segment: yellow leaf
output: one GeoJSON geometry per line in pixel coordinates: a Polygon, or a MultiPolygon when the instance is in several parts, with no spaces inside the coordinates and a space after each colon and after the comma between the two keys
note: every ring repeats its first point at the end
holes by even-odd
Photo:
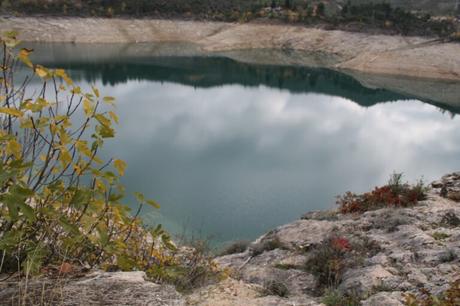
{"type": "Polygon", "coordinates": [[[59,158],[63,168],[64,168],[68,165],[69,165],[72,160],[71,154],[69,152],[66,147],[61,147],[60,149],[61,153],[59,158]]]}
{"type": "Polygon", "coordinates": [[[19,60],[20,60],[26,65],[29,67],[33,67],[33,65],[29,58],[29,54],[34,50],[30,49],[22,48],[19,53],[18,56],[19,60]]]}
{"type": "Polygon", "coordinates": [[[63,145],[69,144],[71,139],[70,138],[70,137],[66,131],[63,126],[61,126],[59,131],[59,135],[62,146],[63,145]]]}
{"type": "Polygon", "coordinates": [[[97,179],[95,181],[96,188],[101,191],[104,192],[106,191],[106,187],[104,183],[101,180],[97,179]]]}
{"type": "Polygon", "coordinates": [[[48,76],[49,74],[49,70],[44,67],[40,65],[36,65],[35,70],[35,72],[39,77],[44,78],[48,76]]]}
{"type": "Polygon", "coordinates": [[[99,91],[96,87],[92,86],[92,89],[96,97],[99,97],[100,95],[99,91]]]}
{"type": "Polygon", "coordinates": [[[49,104],[46,100],[42,98],[38,98],[34,103],[29,102],[32,100],[28,100],[24,101],[24,108],[25,108],[32,111],[33,112],[38,112],[42,111],[44,107],[48,106],[49,104]]]}
{"type": "Polygon", "coordinates": [[[92,155],[92,153],[88,147],[86,141],[78,140],[75,145],[78,151],[79,151],[88,157],[91,157],[92,155]]]}
{"type": "Polygon", "coordinates": [[[150,205],[155,208],[159,209],[160,207],[160,206],[156,201],[152,200],[146,200],[146,203],[150,205]]]}
{"type": "Polygon", "coordinates": [[[24,129],[28,129],[26,128],[32,129],[33,127],[32,120],[31,122],[30,118],[21,118],[20,121],[20,127],[24,129]]]}
{"type": "Polygon", "coordinates": [[[56,124],[53,122],[51,122],[49,126],[49,128],[51,135],[54,135],[56,132],[56,124]]]}
{"type": "Polygon", "coordinates": [[[103,99],[104,102],[111,105],[114,105],[115,98],[110,96],[105,96],[103,99]]]}
{"type": "Polygon", "coordinates": [[[77,86],[78,87],[74,87],[72,90],[72,93],[77,95],[80,94],[81,94],[81,88],[77,86]]]}
{"type": "MultiPolygon", "coordinates": [[[[7,37],[3,39],[4,42],[6,46],[10,48],[14,48],[21,43],[20,42],[20,41],[16,39],[16,35],[8,35],[7,37]]],[[[13,33],[12,31],[11,33],[13,33]]]]}
{"type": "Polygon", "coordinates": [[[103,159],[102,161],[99,157],[95,156],[93,157],[93,161],[97,163],[98,164],[102,164],[103,163],[103,159]]]}
{"type": "Polygon", "coordinates": [[[101,124],[105,126],[110,127],[111,123],[109,119],[108,119],[104,116],[102,114],[98,114],[96,115],[95,116],[96,120],[101,124]]]}
{"type": "Polygon", "coordinates": [[[68,76],[64,69],[56,69],[55,71],[55,75],[62,78],[68,85],[72,85],[73,84],[73,80],[68,76]]]}
{"type": "Polygon", "coordinates": [[[94,96],[92,94],[88,93],[87,93],[84,95],[88,100],[93,101],[94,101],[94,96]]]}
{"type": "Polygon", "coordinates": [[[88,99],[84,99],[83,104],[83,109],[85,113],[86,116],[88,117],[92,116],[93,112],[93,107],[91,103],[88,99]]]}
{"type": "Polygon", "coordinates": [[[0,113],[4,113],[9,115],[17,117],[21,117],[23,116],[23,112],[19,110],[11,108],[5,107],[0,107],[0,113]]]}
{"type": "Polygon", "coordinates": [[[126,167],[127,165],[125,161],[119,159],[115,159],[114,162],[114,166],[117,170],[120,176],[123,176],[125,172],[126,167]]]}
{"type": "Polygon", "coordinates": [[[22,148],[20,144],[14,139],[8,141],[6,147],[6,152],[9,156],[11,154],[15,156],[15,157],[19,159],[21,156],[22,151],[21,153],[22,148]]]}
{"type": "Polygon", "coordinates": [[[111,117],[114,122],[118,124],[119,123],[119,119],[117,115],[113,111],[109,111],[108,113],[110,117],[111,117]]]}
{"type": "Polygon", "coordinates": [[[75,171],[77,175],[81,175],[82,171],[82,169],[79,165],[75,164],[74,167],[75,171]]]}

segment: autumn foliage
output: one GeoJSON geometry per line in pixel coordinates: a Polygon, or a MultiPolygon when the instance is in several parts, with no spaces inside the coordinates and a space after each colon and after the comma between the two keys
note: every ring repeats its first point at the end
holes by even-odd
{"type": "Polygon", "coordinates": [[[132,213],[124,201],[124,189],[119,180],[125,171],[126,163],[119,159],[102,160],[98,155],[107,139],[114,137],[118,118],[113,109],[114,98],[102,95],[95,86],[86,91],[75,84],[63,69],[51,69],[32,63],[29,57],[33,50],[18,47],[19,41],[13,31],[0,36],[0,273],[18,273],[31,274],[40,273],[45,266],[54,265],[64,267],[61,272],[70,271],[74,265],[125,270],[141,269],[154,272],[179,263],[174,256],[175,247],[161,226],[145,227],[138,215],[144,205],[159,207],[156,202],[146,199],[139,193],[134,194],[140,207],[132,213]],[[26,74],[17,74],[18,67],[26,74]],[[21,80],[18,75],[26,76],[21,80]]]}
{"type": "Polygon", "coordinates": [[[352,213],[362,213],[371,210],[387,207],[407,207],[415,205],[420,201],[425,199],[425,189],[422,182],[420,182],[413,186],[407,183],[402,183],[402,174],[393,174],[389,181],[385,186],[377,187],[370,192],[362,194],[356,194],[348,192],[344,195],[338,197],[337,202],[339,206],[340,212],[345,214],[352,213]]]}

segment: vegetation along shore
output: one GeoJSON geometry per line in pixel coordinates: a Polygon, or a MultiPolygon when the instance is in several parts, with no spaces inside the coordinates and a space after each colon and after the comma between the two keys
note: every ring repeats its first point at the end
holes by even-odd
{"type": "MultiPolygon", "coordinates": [[[[387,183],[362,194],[348,192],[336,198],[336,209],[306,212],[300,219],[273,229],[253,241],[233,241],[216,252],[203,240],[179,243],[160,224],[144,223],[142,213],[146,207],[159,210],[160,204],[137,191],[128,198],[122,180],[128,166],[118,155],[103,159],[101,152],[107,141],[115,137],[119,118],[115,108],[116,97],[106,96],[95,86],[77,84],[64,69],[47,68],[45,59],[37,55],[36,63],[32,46],[65,43],[73,47],[71,56],[64,50],[55,57],[80,61],[78,49],[81,45],[91,46],[94,58],[103,59],[118,52],[126,57],[170,56],[197,57],[221,57],[254,64],[324,68],[344,72],[370,88],[382,88],[426,99],[430,105],[416,105],[421,108],[443,105],[445,109],[460,107],[460,9],[458,1],[420,1],[418,7],[395,0],[384,3],[353,1],[302,1],[298,0],[268,1],[183,1],[105,0],[95,1],[38,0],[0,0],[0,274],[0,305],[205,305],[416,306],[460,306],[460,172],[450,173],[431,183],[405,181],[402,174],[393,173],[387,183]]],[[[186,71],[184,81],[199,80],[193,72],[186,71]]],[[[336,127],[331,122],[328,132],[336,127]]]]}

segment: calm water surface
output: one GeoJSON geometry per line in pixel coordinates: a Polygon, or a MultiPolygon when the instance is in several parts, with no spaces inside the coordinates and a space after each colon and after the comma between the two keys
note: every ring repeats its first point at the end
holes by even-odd
{"type": "Polygon", "coordinates": [[[237,239],[251,239],[276,226],[294,220],[307,211],[329,208],[335,206],[335,196],[349,190],[361,192],[383,183],[393,171],[404,172],[408,181],[423,177],[428,182],[460,167],[460,120],[453,109],[443,110],[437,106],[387,90],[365,88],[352,78],[329,70],[288,67],[247,65],[223,58],[189,57],[161,58],[145,57],[125,59],[114,56],[98,60],[87,54],[84,60],[56,59],[53,54],[60,54],[58,46],[47,53],[47,65],[67,68],[72,76],[81,83],[97,85],[104,94],[118,97],[117,109],[121,122],[115,139],[107,142],[104,154],[125,159],[129,166],[123,180],[128,192],[140,191],[162,204],[160,211],[146,210],[142,214],[147,222],[161,222],[174,233],[191,233],[220,242],[237,239]]]}

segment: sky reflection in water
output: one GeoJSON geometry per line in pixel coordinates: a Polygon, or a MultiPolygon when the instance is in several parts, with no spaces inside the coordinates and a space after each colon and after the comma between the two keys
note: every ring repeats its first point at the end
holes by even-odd
{"type": "MultiPolygon", "coordinates": [[[[348,190],[365,191],[377,184],[384,183],[392,171],[404,172],[408,179],[414,180],[424,176],[428,181],[453,170],[460,164],[460,120],[442,113],[434,107],[415,100],[381,104],[365,108],[343,98],[312,93],[292,94],[288,91],[259,87],[245,87],[233,85],[203,89],[168,83],[130,81],[113,87],[105,87],[104,91],[117,97],[121,122],[116,140],[109,142],[105,151],[127,160],[129,166],[124,182],[130,190],[142,190],[162,204],[161,215],[167,226],[177,232],[183,229],[196,231],[205,236],[212,235],[218,241],[253,238],[271,228],[297,218],[306,211],[332,207],[335,201],[334,197],[348,190]]],[[[155,220],[159,218],[148,211],[145,218],[155,220]]]]}
{"type": "Polygon", "coordinates": [[[296,67],[246,65],[226,59],[206,58],[141,58],[125,57],[96,60],[81,50],[73,57],[71,46],[46,46],[43,61],[52,53],[68,60],[42,62],[47,65],[66,68],[79,83],[96,83],[103,94],[116,97],[120,122],[115,139],[107,141],[103,155],[125,159],[129,165],[123,180],[128,193],[140,191],[161,203],[161,211],[145,209],[142,215],[148,223],[162,223],[175,234],[184,231],[206,238],[212,236],[215,242],[239,239],[252,239],[274,227],[297,219],[307,211],[329,208],[335,206],[335,196],[348,191],[363,192],[385,182],[393,171],[404,172],[407,179],[413,181],[422,177],[429,182],[448,172],[460,169],[460,118],[440,111],[437,107],[390,91],[365,88],[351,78],[331,71],[296,67]],[[83,58],[82,62],[71,62],[77,55],[83,58]]]}

